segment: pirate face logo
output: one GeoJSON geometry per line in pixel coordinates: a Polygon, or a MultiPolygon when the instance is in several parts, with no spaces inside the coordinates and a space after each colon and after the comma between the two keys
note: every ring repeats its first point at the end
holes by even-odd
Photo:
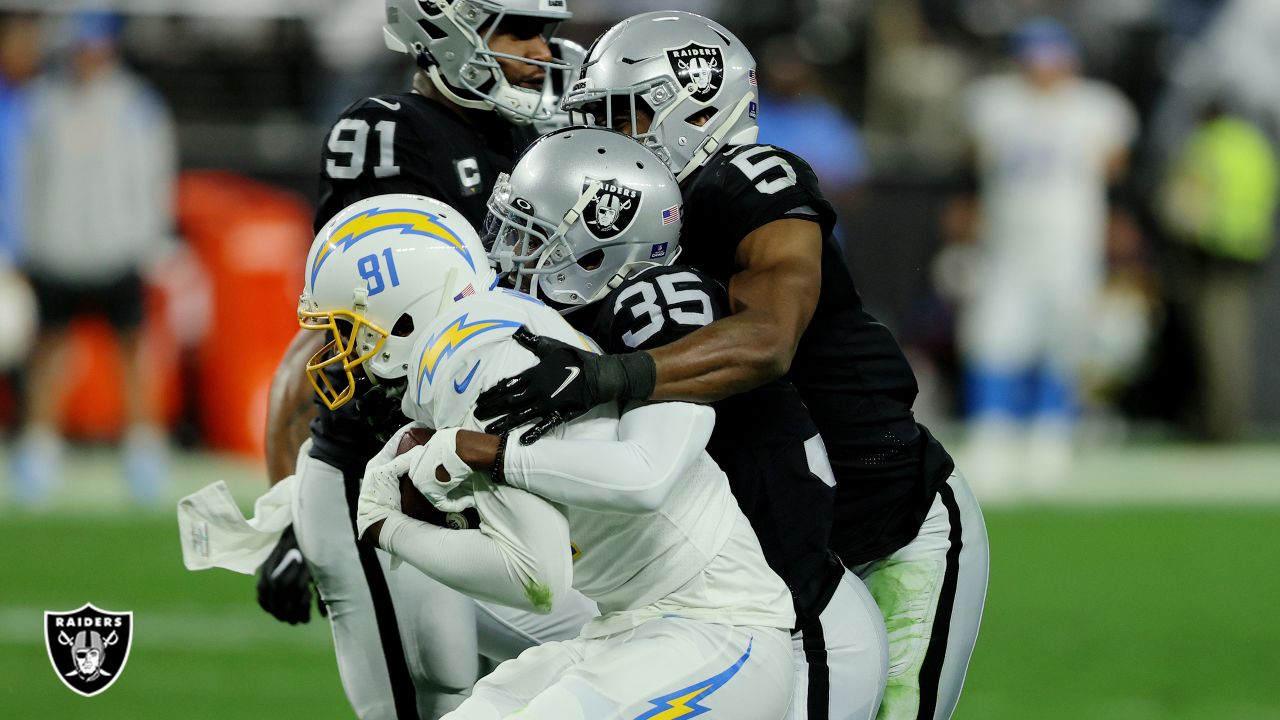
{"type": "MultiPolygon", "coordinates": [[[[642,192],[617,184],[616,180],[603,180],[595,196],[588,204],[583,213],[583,219],[589,233],[598,240],[605,241],[615,238],[623,233],[633,224],[641,203],[642,192]]],[[[592,180],[588,179],[584,182],[584,191],[588,188],[592,180]]]]}
{"type": "Polygon", "coordinates": [[[691,43],[681,48],[666,50],[672,69],[682,86],[693,90],[693,99],[700,103],[709,103],[718,93],[723,85],[724,69],[722,48],[695,43],[691,43]]]}
{"type": "Polygon", "coordinates": [[[48,655],[56,673],[67,687],[77,693],[87,697],[102,693],[115,682],[127,661],[131,644],[132,612],[116,613],[99,610],[89,603],[77,610],[65,613],[45,612],[45,632],[48,655]]]}

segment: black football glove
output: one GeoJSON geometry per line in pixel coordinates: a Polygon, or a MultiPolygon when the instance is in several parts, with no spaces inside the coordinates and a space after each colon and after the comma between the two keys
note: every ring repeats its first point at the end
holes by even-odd
{"type": "MultiPolygon", "coordinates": [[[[259,570],[257,586],[257,600],[262,609],[281,621],[291,624],[308,623],[310,619],[310,605],[312,597],[312,577],[298,545],[292,524],[284,532],[279,542],[259,570]]],[[[320,614],[327,617],[327,611],[321,599],[318,604],[320,614]]]]}
{"type": "Polygon", "coordinates": [[[518,375],[501,381],[481,394],[478,399],[475,415],[481,421],[500,417],[485,428],[488,433],[499,434],[535,421],[534,426],[519,437],[522,444],[531,444],[557,426],[575,418],[596,406],[614,400],[622,402],[648,398],[653,392],[656,381],[656,368],[653,358],[646,351],[615,355],[599,355],[552,338],[537,336],[523,326],[513,334],[514,339],[538,357],[539,363],[518,375]]]}

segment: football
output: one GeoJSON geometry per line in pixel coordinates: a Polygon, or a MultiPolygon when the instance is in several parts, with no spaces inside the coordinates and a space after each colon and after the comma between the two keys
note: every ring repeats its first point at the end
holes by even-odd
{"type": "MultiPolygon", "coordinates": [[[[434,507],[426,497],[416,488],[408,475],[400,475],[401,507],[402,512],[409,517],[443,527],[454,529],[465,529],[478,527],[479,519],[473,508],[460,513],[444,513],[434,507]]],[[[434,430],[427,428],[413,428],[403,436],[397,446],[396,455],[402,455],[415,447],[426,444],[434,434],[434,430]]]]}
{"type": "MultiPolygon", "coordinates": [[[[435,524],[442,524],[443,514],[431,505],[427,498],[414,486],[407,473],[399,477],[401,496],[401,510],[408,516],[416,519],[435,524]]],[[[397,446],[396,452],[397,456],[403,455],[415,447],[426,444],[434,434],[434,430],[427,428],[413,428],[403,436],[397,446]]]]}

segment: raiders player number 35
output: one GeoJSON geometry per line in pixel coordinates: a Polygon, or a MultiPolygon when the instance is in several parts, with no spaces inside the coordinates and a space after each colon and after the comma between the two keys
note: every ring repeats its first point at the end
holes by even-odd
{"type": "Polygon", "coordinates": [[[944,448],[913,417],[911,406],[918,391],[914,375],[891,333],[864,309],[833,233],[837,219],[807,162],[784,149],[756,143],[759,106],[755,59],[736,37],[720,24],[694,14],[670,11],[640,14],[615,25],[592,45],[580,77],[566,96],[565,107],[590,121],[631,134],[663,157],[680,182],[684,200],[681,260],[729,288],[731,314],[662,347],[600,357],[578,356],[579,373],[568,387],[553,393],[564,380],[565,355],[548,342],[535,351],[545,361],[480,399],[477,417],[498,419],[486,429],[502,433],[518,422],[535,424],[520,437],[527,442],[598,402],[679,399],[714,402],[786,376],[799,392],[826,444],[836,483],[831,546],[873,592],[890,628],[890,674],[880,719],[948,719],[955,707],[976,636],[986,591],[987,540],[979,506],[944,448]],[[525,388],[519,396],[503,392],[513,385],[525,388]]]}

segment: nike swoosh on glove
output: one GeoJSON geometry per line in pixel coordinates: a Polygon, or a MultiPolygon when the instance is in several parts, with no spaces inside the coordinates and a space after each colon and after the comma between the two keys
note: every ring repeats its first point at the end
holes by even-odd
{"type": "Polygon", "coordinates": [[[446,513],[461,512],[476,505],[469,484],[463,485],[474,471],[457,456],[456,449],[457,428],[437,431],[427,443],[413,448],[400,457],[410,459],[409,476],[415,487],[439,510],[446,513]],[[442,482],[437,471],[442,468],[448,479],[442,482]]]}
{"type": "Polygon", "coordinates": [[[530,423],[536,424],[520,436],[521,444],[529,445],[560,424],[567,422],[606,402],[648,399],[656,385],[656,366],[651,355],[644,351],[615,355],[600,355],[555,339],[535,335],[523,325],[512,337],[539,359],[538,364],[513,377],[504,379],[478,396],[475,417],[480,420],[499,419],[485,427],[489,434],[500,434],[530,423]]]}
{"type": "MultiPolygon", "coordinates": [[[[278,620],[294,625],[309,622],[313,580],[297,542],[293,526],[289,525],[282,534],[276,546],[259,569],[256,591],[259,606],[278,620]]],[[[318,606],[321,616],[327,616],[327,610],[322,600],[318,600],[318,606]]]]}

